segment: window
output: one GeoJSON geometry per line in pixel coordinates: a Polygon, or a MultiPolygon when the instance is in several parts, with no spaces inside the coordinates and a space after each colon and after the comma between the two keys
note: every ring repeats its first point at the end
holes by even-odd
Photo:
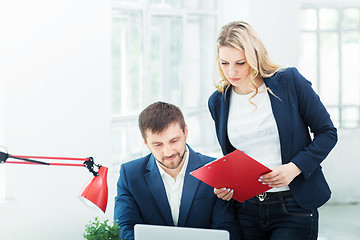
{"type": "Polygon", "coordinates": [[[323,102],[326,106],[336,126],[343,128],[351,128],[360,127],[360,22],[360,6],[355,7],[307,7],[302,9],[301,14],[301,46],[300,67],[305,74],[307,78],[312,80],[314,89],[318,92],[323,102]]]}
{"type": "Polygon", "coordinates": [[[210,148],[217,146],[212,132],[208,128],[214,123],[203,124],[207,121],[211,121],[207,108],[207,99],[215,89],[212,83],[212,73],[215,62],[215,45],[218,28],[218,0],[118,0],[113,2],[112,26],[113,82],[112,154],[114,162],[125,161],[141,156],[148,151],[143,144],[137,124],[138,115],[143,108],[156,101],[164,101],[172,103],[180,107],[184,114],[189,130],[188,142],[198,151],[205,149],[212,151],[210,148]]]}

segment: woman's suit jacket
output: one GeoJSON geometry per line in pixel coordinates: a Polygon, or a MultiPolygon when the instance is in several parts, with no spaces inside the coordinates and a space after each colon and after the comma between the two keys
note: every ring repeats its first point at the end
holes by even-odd
{"type": "MultiPolygon", "coordinates": [[[[274,95],[268,92],[270,98],[272,109],[276,122],[279,134],[281,150],[282,164],[292,162],[298,166],[302,173],[295,178],[289,185],[291,191],[295,199],[300,206],[306,209],[312,209],[317,208],[322,205],[330,198],[331,192],[323,174],[320,164],[326,157],[337,142],[337,131],[333,124],[327,111],[317,95],[311,87],[311,83],[304,78],[295,68],[288,68],[277,71],[271,78],[264,78],[265,85],[272,90],[274,95]],[[309,129],[313,134],[313,140],[310,135],[309,129]]],[[[209,99],[208,104],[211,115],[215,122],[216,131],[217,137],[223,153],[225,155],[235,150],[229,141],[227,131],[229,108],[229,101],[231,92],[230,87],[225,95],[217,91],[212,94],[209,99]]],[[[261,145],[258,150],[261,151],[261,145]]]]}
{"type": "MultiPolygon", "coordinates": [[[[134,234],[133,230],[135,224],[148,224],[174,226],[170,206],[167,197],[164,185],[153,155],[150,154],[142,158],[122,164],[120,172],[120,176],[117,185],[117,195],[115,198],[115,203],[114,220],[118,220],[121,228],[121,237],[125,239],[134,239],[134,234]]],[[[188,145],[189,151],[189,159],[184,180],[178,223],[179,227],[211,228],[218,229],[224,229],[229,231],[232,239],[240,239],[240,234],[235,215],[235,211],[232,204],[217,197],[213,192],[213,188],[190,175],[190,172],[214,160],[213,158],[194,152],[188,145]]]]}

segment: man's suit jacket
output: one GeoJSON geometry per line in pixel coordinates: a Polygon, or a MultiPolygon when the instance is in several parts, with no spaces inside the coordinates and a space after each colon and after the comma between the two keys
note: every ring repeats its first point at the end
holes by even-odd
{"type": "MultiPolygon", "coordinates": [[[[117,185],[117,195],[115,198],[115,203],[114,220],[119,220],[119,224],[121,228],[121,237],[125,239],[133,239],[134,235],[133,231],[135,223],[173,226],[174,225],[164,185],[153,155],[150,154],[142,158],[121,165],[120,176],[117,185]]],[[[240,235],[236,221],[234,208],[232,203],[221,200],[213,193],[213,188],[190,175],[190,172],[215,159],[194,152],[189,146],[189,159],[184,182],[180,207],[178,223],[178,227],[189,227],[204,228],[225,229],[229,231],[232,239],[240,239],[240,235]]]]}
{"type": "MultiPolygon", "coordinates": [[[[332,122],[328,113],[317,95],[311,87],[311,83],[304,78],[295,68],[287,68],[279,71],[269,78],[264,78],[265,85],[275,94],[268,93],[270,98],[272,109],[276,122],[279,134],[281,150],[282,163],[285,164],[291,162],[295,163],[300,169],[303,172],[293,180],[289,186],[292,193],[295,199],[300,206],[307,209],[313,209],[322,205],[330,198],[331,192],[322,172],[320,164],[335,145],[337,141],[337,132],[332,122]],[[313,135],[313,139],[310,137],[309,128],[313,135]]],[[[225,155],[235,150],[229,141],[227,127],[231,91],[228,90],[226,94],[221,93],[217,91],[212,94],[209,99],[208,104],[211,115],[215,122],[217,137],[223,153],[225,155]]],[[[261,151],[261,145],[258,150],[261,151]]]]}

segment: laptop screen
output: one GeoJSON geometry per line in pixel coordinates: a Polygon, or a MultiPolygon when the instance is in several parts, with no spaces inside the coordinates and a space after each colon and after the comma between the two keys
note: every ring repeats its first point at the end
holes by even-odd
{"type": "Polygon", "coordinates": [[[146,224],[136,224],[134,228],[135,240],[179,240],[200,240],[204,239],[209,240],[229,240],[230,238],[229,232],[225,230],[210,229],[196,228],[180,227],[168,226],[150,225],[146,224]]]}

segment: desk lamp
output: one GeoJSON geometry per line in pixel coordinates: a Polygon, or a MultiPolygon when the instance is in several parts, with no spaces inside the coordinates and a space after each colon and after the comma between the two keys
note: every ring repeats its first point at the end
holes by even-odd
{"type": "Polygon", "coordinates": [[[21,164],[42,165],[63,166],[86,167],[93,176],[86,184],[82,189],[79,195],[82,199],[87,200],[94,204],[99,208],[105,213],[107,205],[108,195],[107,178],[107,174],[108,168],[94,163],[93,157],[85,158],[79,158],[57,157],[28,156],[13,155],[0,151],[0,164],[6,163],[13,164],[21,164]],[[82,164],[71,163],[53,162],[43,162],[38,159],[44,160],[42,159],[65,161],[82,161],[82,164]],[[15,161],[8,161],[9,158],[15,159],[15,161]],[[98,171],[95,171],[94,167],[97,167],[98,171]]]}

